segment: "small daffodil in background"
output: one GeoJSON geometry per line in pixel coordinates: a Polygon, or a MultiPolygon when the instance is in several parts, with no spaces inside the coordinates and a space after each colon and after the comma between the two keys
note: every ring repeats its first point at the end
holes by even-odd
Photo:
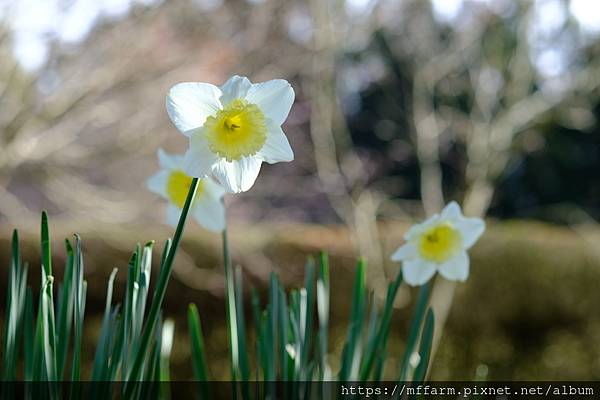
{"type": "Polygon", "coordinates": [[[485,222],[479,218],[468,218],[463,215],[459,205],[455,202],[451,202],[444,208],[440,214],[436,214],[423,223],[412,226],[404,236],[406,243],[391,256],[392,261],[401,261],[404,281],[413,286],[422,285],[431,279],[437,270],[446,279],[456,281],[465,281],[469,274],[469,257],[466,251],[473,246],[485,230],[485,222]]]}
{"type": "MultiPolygon", "coordinates": [[[[161,149],[157,152],[161,170],[147,180],[149,190],[170,201],[167,207],[167,222],[173,226],[177,224],[181,211],[185,203],[192,179],[184,171],[182,167],[184,159],[183,155],[169,155],[161,149]]],[[[225,213],[223,201],[225,190],[210,178],[199,179],[195,197],[191,206],[190,212],[202,227],[215,232],[219,232],[225,229],[225,213]]]]}
{"type": "Polygon", "coordinates": [[[212,176],[229,192],[237,193],[249,190],[253,185],[258,175],[262,162],[272,163],[293,161],[293,152],[281,127],[288,115],[294,100],[294,91],[286,80],[278,79],[260,83],[252,83],[245,77],[233,76],[220,87],[207,83],[187,82],[177,84],[171,88],[167,97],[167,110],[170,118],[179,131],[189,138],[189,149],[185,155],[183,166],[184,170],[188,175],[201,178],[212,176]]]}

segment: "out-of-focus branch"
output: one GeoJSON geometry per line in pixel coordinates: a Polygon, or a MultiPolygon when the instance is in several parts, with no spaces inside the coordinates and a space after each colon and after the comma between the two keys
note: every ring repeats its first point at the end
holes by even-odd
{"type": "Polygon", "coordinates": [[[421,178],[421,196],[425,213],[431,215],[439,211],[444,206],[444,199],[442,189],[442,176],[439,161],[439,136],[445,128],[440,126],[431,102],[432,96],[421,76],[417,73],[414,81],[413,92],[413,98],[414,102],[413,111],[413,115],[416,134],[416,142],[417,156],[419,161],[421,178]]]}
{"type": "Polygon", "coordinates": [[[341,5],[333,1],[311,0],[310,5],[314,23],[314,48],[312,70],[307,78],[311,105],[311,124],[310,129],[318,176],[331,205],[341,220],[351,228],[351,236],[359,255],[366,257],[375,268],[369,268],[369,280],[371,285],[378,286],[383,283],[383,258],[376,221],[376,215],[379,204],[377,197],[368,190],[361,181],[361,177],[356,178],[351,183],[341,164],[341,158],[348,159],[354,170],[365,171],[360,159],[354,151],[336,96],[336,56],[340,50],[340,45],[332,26],[336,26],[335,18],[343,18],[344,11],[336,9],[341,5]]]}

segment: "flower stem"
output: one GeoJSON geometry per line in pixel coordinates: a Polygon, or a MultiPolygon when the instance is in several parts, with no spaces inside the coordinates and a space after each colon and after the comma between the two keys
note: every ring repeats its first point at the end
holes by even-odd
{"type": "Polygon", "coordinates": [[[227,322],[229,337],[231,364],[231,378],[233,381],[237,380],[237,373],[239,366],[239,352],[237,338],[238,333],[236,316],[235,289],[233,277],[233,269],[229,251],[227,229],[225,228],[222,233],[223,255],[225,278],[226,300],[226,306],[227,322]]]}
{"type": "Polygon", "coordinates": [[[174,236],[163,265],[161,267],[148,318],[144,327],[140,343],[135,355],[133,365],[124,388],[124,398],[130,398],[135,387],[132,381],[140,380],[140,374],[150,342],[151,338],[154,334],[159,317],[167,286],[172,270],[173,264],[183,233],[188,214],[197,189],[199,178],[193,178],[184,204],[174,236]]]}
{"type": "Polygon", "coordinates": [[[418,344],[419,335],[424,317],[426,313],[432,285],[430,281],[420,287],[419,295],[418,295],[416,307],[410,327],[404,355],[401,364],[399,381],[404,382],[409,380],[415,369],[410,364],[410,360],[418,344]]]}

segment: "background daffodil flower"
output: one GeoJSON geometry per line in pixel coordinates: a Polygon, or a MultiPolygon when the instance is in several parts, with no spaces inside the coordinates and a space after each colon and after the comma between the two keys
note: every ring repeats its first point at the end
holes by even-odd
{"type": "Polygon", "coordinates": [[[465,281],[469,274],[469,258],[467,252],[485,231],[485,224],[482,219],[464,217],[459,205],[455,202],[451,202],[442,210],[441,214],[436,214],[421,224],[413,225],[404,236],[406,243],[399,248],[391,257],[392,261],[401,261],[404,281],[413,286],[422,285],[431,279],[437,270],[447,280],[465,281]]]}
{"type": "MultiPolygon", "coordinates": [[[[171,226],[176,226],[187,196],[192,178],[185,173],[182,168],[183,160],[183,155],[170,155],[159,148],[158,155],[161,170],[147,180],[149,190],[168,200],[167,213],[167,221],[171,226]]],[[[225,229],[225,211],[223,201],[225,190],[210,178],[199,179],[197,190],[191,208],[191,213],[202,227],[215,232],[219,232],[225,229]]]]}
{"type": "Polygon", "coordinates": [[[262,162],[274,163],[292,161],[295,156],[281,127],[288,115],[294,100],[294,92],[290,84],[285,80],[279,79],[253,84],[246,77],[234,76],[220,87],[207,83],[196,83],[192,82],[180,83],[171,88],[167,97],[167,110],[171,120],[180,131],[189,138],[190,144],[183,163],[183,169],[188,175],[201,178],[212,176],[229,192],[237,193],[249,190],[253,185],[258,175],[262,162]]]}

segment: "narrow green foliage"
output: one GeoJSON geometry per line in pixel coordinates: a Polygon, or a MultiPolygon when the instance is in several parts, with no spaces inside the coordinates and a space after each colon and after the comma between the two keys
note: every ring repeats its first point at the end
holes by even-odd
{"type": "Polygon", "coordinates": [[[35,338],[34,339],[33,295],[30,287],[28,287],[26,293],[25,313],[24,320],[24,344],[23,348],[24,356],[24,377],[27,382],[33,380],[34,374],[34,344],[35,338]]]}
{"type": "Polygon", "coordinates": [[[122,328],[123,346],[121,350],[121,374],[124,381],[127,377],[129,372],[128,363],[130,356],[130,351],[132,319],[134,318],[135,297],[137,296],[138,287],[137,282],[137,261],[139,257],[139,244],[138,247],[131,257],[128,266],[128,275],[124,311],[124,321],[122,328]]]}
{"type": "Polygon", "coordinates": [[[235,308],[236,316],[237,336],[239,356],[239,376],[241,381],[242,387],[243,398],[249,398],[249,371],[248,350],[246,344],[246,331],[244,313],[243,296],[242,275],[241,268],[237,267],[235,273],[235,308]]]}
{"type": "MultiPolygon", "coordinates": [[[[262,340],[262,351],[264,355],[264,378],[267,383],[265,390],[266,394],[270,398],[275,398],[276,394],[274,382],[277,376],[277,348],[278,340],[277,329],[279,297],[279,283],[275,273],[270,273],[269,298],[269,304],[264,314],[263,324],[261,329],[263,337],[262,340]]],[[[279,338],[280,342],[283,339],[279,338]]]]}
{"type": "Polygon", "coordinates": [[[277,280],[274,278],[274,284],[277,284],[277,298],[279,302],[278,306],[277,306],[279,326],[279,342],[278,350],[280,361],[280,367],[281,371],[280,376],[282,380],[287,381],[292,379],[291,370],[293,367],[291,358],[287,348],[290,334],[289,333],[289,313],[286,296],[283,288],[279,285],[277,280]]]}
{"type": "Polygon", "coordinates": [[[410,359],[415,350],[424,315],[429,301],[429,296],[432,284],[428,283],[421,287],[417,301],[415,312],[410,327],[406,346],[400,369],[399,381],[405,381],[409,380],[411,373],[410,359]]]}
{"type": "Polygon", "coordinates": [[[251,289],[251,301],[252,305],[253,321],[255,326],[256,336],[256,358],[255,362],[256,366],[256,379],[260,379],[260,371],[264,371],[264,367],[262,351],[262,346],[263,332],[261,320],[260,298],[255,288],[253,286],[251,289]]]}
{"type": "Polygon", "coordinates": [[[227,234],[227,230],[225,229],[222,234],[223,250],[223,258],[225,271],[226,289],[226,313],[228,332],[229,345],[231,365],[231,379],[235,381],[238,377],[239,363],[239,356],[237,334],[238,333],[235,306],[235,293],[233,271],[229,251],[227,234]]]}
{"type": "Polygon", "coordinates": [[[159,314],[166,291],[167,286],[172,270],[173,264],[179,244],[181,240],[188,213],[198,185],[198,178],[193,178],[191,184],[175,233],[172,244],[169,246],[169,250],[160,271],[154,295],[148,315],[141,337],[139,347],[134,353],[133,359],[134,363],[127,378],[124,393],[125,398],[131,398],[133,387],[127,382],[139,380],[140,374],[152,335],[157,325],[159,314]]]}
{"type": "Polygon", "coordinates": [[[114,282],[118,270],[115,268],[112,272],[109,278],[105,305],[100,334],[100,338],[96,350],[92,372],[92,380],[97,381],[108,381],[110,377],[109,375],[111,358],[110,359],[111,347],[114,337],[115,315],[112,308],[112,301],[114,282]]]}
{"type": "Polygon", "coordinates": [[[289,297],[289,322],[290,330],[288,340],[285,349],[289,355],[288,363],[289,367],[288,373],[291,378],[295,380],[300,368],[300,355],[302,339],[301,326],[301,306],[300,306],[303,288],[298,289],[291,289],[289,297]]]}
{"type": "Polygon", "coordinates": [[[58,335],[57,350],[57,366],[58,376],[63,380],[67,355],[73,320],[72,316],[74,311],[74,290],[73,286],[74,252],[70,242],[67,238],[65,241],[66,253],[66,263],[63,277],[63,281],[59,291],[57,337],[58,335]]]}
{"type": "Polygon", "coordinates": [[[361,259],[358,263],[356,269],[356,274],[352,298],[352,302],[350,318],[350,324],[348,330],[346,342],[342,351],[341,369],[339,375],[340,381],[355,380],[358,375],[358,371],[362,348],[360,336],[363,326],[364,317],[366,306],[366,274],[365,270],[366,266],[365,262],[361,259]]]}
{"type": "Polygon", "coordinates": [[[42,267],[45,274],[42,278],[42,286],[45,281],[45,277],[52,275],[51,254],[51,245],[49,232],[48,219],[46,211],[42,211],[41,224],[41,247],[42,267]]]}
{"type": "Polygon", "coordinates": [[[301,328],[302,334],[302,342],[300,358],[300,368],[302,372],[299,376],[300,380],[311,380],[312,376],[307,374],[309,361],[311,356],[313,324],[314,315],[315,291],[314,285],[315,263],[313,258],[309,257],[306,266],[304,287],[306,296],[304,296],[301,311],[302,317],[302,324],[301,328]]]}
{"type": "Polygon", "coordinates": [[[50,381],[57,381],[56,348],[55,322],[54,308],[52,295],[54,278],[50,274],[46,279],[44,286],[42,287],[41,302],[41,326],[42,336],[43,358],[45,362],[45,377],[50,381]]]}
{"type": "Polygon", "coordinates": [[[73,351],[73,361],[71,375],[71,380],[77,382],[80,378],[81,339],[82,341],[83,327],[87,287],[86,283],[83,279],[83,271],[84,267],[83,262],[83,256],[81,246],[81,238],[76,234],[75,268],[73,270],[73,285],[74,291],[73,298],[74,304],[73,311],[74,329],[75,331],[73,351]]]}
{"type": "Polygon", "coordinates": [[[58,378],[57,373],[56,334],[55,313],[54,309],[53,290],[54,277],[52,276],[51,257],[51,248],[47,215],[45,211],[42,213],[41,226],[41,244],[42,266],[42,289],[40,297],[40,305],[41,313],[40,325],[42,344],[42,354],[46,369],[43,376],[50,381],[56,381],[58,378]]]}
{"type": "Polygon", "coordinates": [[[162,328],[161,335],[157,340],[157,344],[160,345],[160,359],[158,373],[159,379],[162,383],[170,380],[170,373],[169,362],[171,354],[172,349],[175,325],[173,319],[167,319],[163,324],[162,328]]]}
{"type": "MultiPolygon", "coordinates": [[[[170,371],[169,364],[173,341],[174,331],[175,328],[173,320],[167,319],[163,325],[161,336],[157,340],[157,344],[160,344],[160,355],[158,365],[156,368],[156,374],[154,377],[154,382],[159,381],[158,395],[161,400],[168,400],[171,398],[170,385],[170,371]]],[[[142,400],[148,397],[141,397],[142,400]]]]}
{"type": "MultiPolygon", "coordinates": [[[[382,357],[382,359],[378,362],[383,363],[386,352],[387,339],[390,327],[393,306],[397,293],[399,287],[402,281],[402,274],[400,271],[395,280],[389,284],[382,316],[377,325],[373,327],[373,340],[368,347],[366,352],[366,356],[361,367],[360,376],[360,381],[365,381],[368,379],[373,367],[376,357],[382,357]]],[[[381,377],[376,374],[375,379],[377,380],[381,377]]]]}
{"type": "MultiPolygon", "coordinates": [[[[27,265],[21,262],[17,232],[13,232],[12,253],[10,262],[3,346],[3,379],[8,380],[18,379],[19,358],[22,357],[23,377],[26,381],[47,381],[44,385],[25,385],[25,398],[78,398],[80,393],[78,386],[74,385],[68,393],[61,393],[57,381],[66,379],[76,382],[82,380],[81,353],[87,286],[84,280],[84,267],[80,237],[75,235],[75,248],[66,240],[66,262],[64,274],[55,303],[53,286],[58,283],[52,274],[51,248],[47,215],[43,212],[41,224],[41,288],[36,312],[31,288],[27,287],[27,265]]],[[[118,394],[114,391],[118,386],[111,383],[119,378],[119,371],[128,371],[123,355],[126,350],[129,356],[143,354],[142,362],[138,364],[139,358],[135,358],[129,373],[140,379],[170,379],[168,365],[173,336],[173,324],[169,320],[161,330],[156,330],[144,344],[144,326],[150,327],[160,324],[160,308],[173,259],[175,249],[168,240],[162,260],[161,277],[153,298],[154,313],[150,312],[145,326],[144,315],[151,273],[152,242],[147,243],[143,249],[138,246],[129,265],[125,304],[123,309],[120,305],[112,306],[112,296],[116,273],[116,268],[109,278],[106,301],[99,342],[97,347],[91,374],[91,380],[106,382],[91,393],[93,399],[113,398],[118,394]]],[[[125,389],[131,387],[126,397],[130,399],[141,398],[141,385],[129,386],[125,389]]],[[[159,388],[161,398],[169,398],[168,384],[159,388]]],[[[3,398],[11,398],[10,386],[4,386],[3,398]]],[[[181,228],[176,237],[179,242],[181,235],[181,228]]],[[[153,395],[159,392],[148,392],[153,395]]]]}
{"type": "MultiPolygon", "coordinates": [[[[262,373],[263,385],[257,385],[257,398],[310,398],[311,394],[318,393],[323,398],[331,398],[331,393],[321,383],[317,392],[311,391],[311,382],[316,376],[320,381],[335,379],[341,382],[374,379],[378,382],[382,377],[386,359],[387,343],[391,325],[393,307],[402,279],[400,271],[393,281],[389,282],[385,299],[382,308],[375,300],[374,294],[368,292],[366,285],[366,263],[360,259],[357,265],[352,295],[349,326],[340,361],[340,370],[337,376],[330,376],[327,360],[330,290],[329,265],[326,254],[320,254],[318,274],[311,258],[307,263],[304,287],[291,289],[288,298],[275,273],[271,273],[267,305],[261,312],[259,295],[252,290],[252,309],[256,327],[257,377],[262,373]],[[277,392],[274,384],[276,380],[284,381],[283,393],[277,392]],[[315,310],[319,325],[314,328],[315,310]],[[310,340],[316,331],[316,340],[310,340]]],[[[429,287],[425,287],[420,293],[409,339],[410,343],[419,345],[419,354],[424,362],[414,374],[415,379],[424,379],[431,350],[433,326],[432,311],[428,312],[422,334],[420,329],[424,317],[429,296],[429,287]]],[[[240,301],[242,277],[238,268],[235,278],[237,307],[236,320],[231,323],[239,327],[243,326],[240,301]]],[[[190,330],[194,331],[194,320],[190,318],[190,330]]]]}
{"type": "Polygon", "coordinates": [[[192,357],[192,362],[194,370],[194,376],[198,383],[197,387],[198,389],[198,398],[204,400],[209,399],[208,384],[207,386],[208,376],[205,356],[203,336],[198,310],[195,304],[190,304],[188,308],[188,321],[190,332],[190,337],[192,357]]]}
{"type": "Polygon", "coordinates": [[[433,311],[430,307],[427,311],[419,348],[419,363],[415,370],[413,380],[417,385],[422,383],[425,379],[429,365],[434,331],[434,315],[433,311]]]}
{"type": "MultiPolygon", "coordinates": [[[[278,332],[278,324],[279,296],[280,292],[279,287],[279,282],[277,277],[273,272],[270,275],[269,297],[270,303],[270,308],[268,311],[268,321],[269,325],[268,330],[269,333],[267,342],[267,346],[265,349],[267,355],[267,359],[269,363],[268,369],[269,373],[266,378],[269,380],[275,380],[277,375],[277,357],[274,355],[277,354],[278,332]]],[[[286,338],[281,338],[280,336],[279,341],[285,344],[286,338]]]]}
{"type": "Polygon", "coordinates": [[[21,264],[21,260],[18,234],[15,229],[12,238],[12,250],[9,274],[6,311],[5,315],[4,338],[3,346],[4,350],[3,359],[3,379],[9,381],[16,379],[16,372],[19,348],[21,340],[21,333],[23,330],[23,323],[26,307],[27,287],[26,289],[27,273],[27,267],[21,264]]]}
{"type": "Polygon", "coordinates": [[[319,373],[320,380],[324,380],[326,377],[326,372],[328,368],[327,362],[328,344],[329,314],[330,295],[329,274],[329,262],[327,253],[322,252],[319,258],[320,262],[319,275],[317,282],[317,308],[319,324],[318,338],[319,340],[319,353],[320,357],[319,362],[319,373]]]}
{"type": "Polygon", "coordinates": [[[145,244],[140,261],[140,268],[138,276],[138,283],[139,289],[135,301],[136,307],[133,313],[134,317],[134,321],[132,329],[132,343],[134,350],[138,347],[142,329],[150,283],[153,247],[154,242],[152,241],[145,244]]]}
{"type": "MultiPolygon", "coordinates": [[[[327,255],[323,252],[318,259],[318,268],[312,257],[307,260],[303,287],[291,289],[288,294],[275,274],[271,273],[266,306],[262,309],[258,293],[252,289],[252,310],[257,342],[251,344],[245,318],[242,268],[233,269],[227,241],[227,232],[223,232],[223,244],[226,290],[226,312],[234,398],[310,398],[313,378],[319,380],[319,396],[330,399],[322,382],[333,378],[343,382],[358,380],[379,380],[383,377],[394,302],[402,280],[401,274],[388,284],[386,296],[382,306],[366,286],[366,263],[361,259],[357,264],[352,294],[348,329],[341,356],[338,376],[331,376],[329,364],[330,273],[327,255]],[[256,349],[256,372],[252,371],[249,356],[251,347],[256,349]],[[252,397],[250,379],[254,376],[267,382],[257,384],[252,397]],[[282,393],[277,392],[276,379],[287,382],[282,393]]],[[[66,263],[62,282],[55,281],[52,271],[51,249],[47,215],[43,212],[41,224],[41,287],[36,311],[31,288],[27,287],[27,265],[22,263],[17,232],[13,233],[7,293],[6,316],[4,327],[2,367],[4,381],[22,377],[28,381],[46,381],[44,385],[26,386],[26,398],[39,398],[49,389],[50,398],[78,398],[78,390],[60,394],[56,382],[66,378],[76,382],[82,380],[81,349],[86,303],[86,289],[81,240],[76,234],[74,246],[66,240],[66,263]],[[56,300],[52,287],[59,284],[56,300]]],[[[90,380],[108,382],[90,394],[93,400],[120,397],[129,399],[170,398],[170,380],[169,360],[173,343],[174,327],[171,320],[162,323],[162,304],[185,223],[198,181],[193,179],[172,243],[167,239],[163,249],[157,281],[147,313],[151,273],[153,242],[137,246],[127,266],[125,293],[122,303],[113,305],[113,294],[117,271],[113,270],[109,278],[99,338],[90,375],[90,380]],[[157,384],[140,384],[141,381],[152,381],[157,384]],[[111,383],[121,378],[123,385],[111,383]]],[[[420,290],[401,366],[400,379],[424,382],[430,361],[434,327],[433,311],[427,308],[430,288],[428,284],[420,290]],[[410,358],[421,360],[414,367],[410,365],[410,358]]],[[[192,361],[200,399],[210,398],[207,384],[208,372],[200,319],[196,305],[190,304],[188,312],[192,361]]],[[[3,388],[2,398],[10,398],[12,393],[3,388]]]]}
{"type": "Polygon", "coordinates": [[[361,361],[360,376],[362,381],[363,374],[368,375],[369,362],[373,355],[376,347],[379,334],[379,322],[380,318],[379,311],[379,305],[376,297],[374,293],[371,293],[370,298],[370,304],[369,319],[366,328],[366,336],[364,353],[365,357],[361,361]]]}

